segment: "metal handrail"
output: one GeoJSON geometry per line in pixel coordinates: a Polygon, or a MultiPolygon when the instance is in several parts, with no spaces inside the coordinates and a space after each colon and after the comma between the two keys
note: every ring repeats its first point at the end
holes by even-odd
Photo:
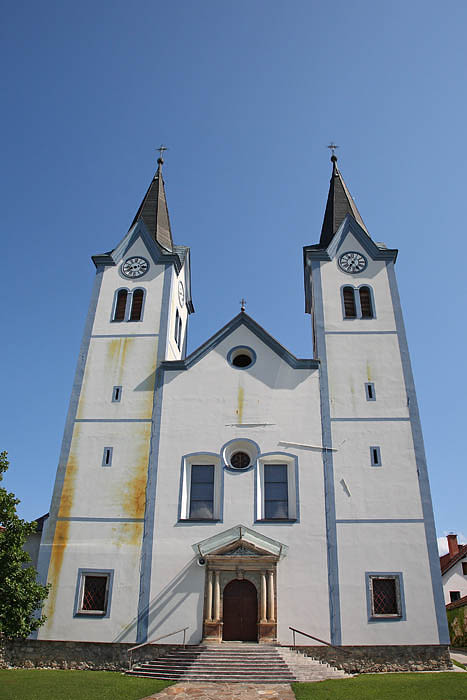
{"type": "Polygon", "coordinates": [[[129,655],[129,670],[132,670],[132,652],[137,649],[154,643],[162,639],[167,637],[172,636],[180,632],[183,632],[183,648],[185,648],[186,631],[190,627],[186,627],[175,631],[174,632],[159,636],[159,637],[151,640],[132,647],[126,651],[129,655]]]}
{"type": "Polygon", "coordinates": [[[334,645],[326,641],[304,632],[289,626],[289,628],[293,633],[293,646],[296,647],[295,640],[295,633],[298,633],[310,638],[323,644],[331,647],[348,654],[350,652],[342,647],[334,645]]]}

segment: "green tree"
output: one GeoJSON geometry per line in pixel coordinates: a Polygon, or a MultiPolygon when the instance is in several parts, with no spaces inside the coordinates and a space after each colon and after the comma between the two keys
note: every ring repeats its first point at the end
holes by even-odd
{"type": "MultiPolygon", "coordinates": [[[[28,536],[35,532],[37,526],[35,522],[29,523],[19,518],[16,512],[16,507],[19,501],[13,493],[9,493],[5,488],[0,487],[0,636],[7,638],[24,638],[44,623],[46,616],[36,617],[34,612],[41,608],[48,594],[48,587],[38,583],[36,579],[37,574],[33,566],[24,566],[31,560],[28,554],[24,551],[23,546],[28,536]]],[[[0,452],[0,482],[8,467],[7,452],[0,452]]]]}

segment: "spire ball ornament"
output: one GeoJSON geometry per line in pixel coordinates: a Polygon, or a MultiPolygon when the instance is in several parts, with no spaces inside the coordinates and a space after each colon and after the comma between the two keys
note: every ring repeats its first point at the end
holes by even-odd
{"type": "Polygon", "coordinates": [[[335,154],[335,149],[336,149],[340,146],[336,145],[332,140],[331,143],[326,147],[330,149],[332,153],[331,158],[331,162],[335,163],[336,161],[337,163],[337,157],[335,154]]]}
{"type": "Polygon", "coordinates": [[[158,157],[157,162],[160,166],[161,165],[164,163],[163,155],[166,150],[168,150],[162,143],[161,146],[157,149],[155,150],[159,151],[159,159],[158,157]]]}

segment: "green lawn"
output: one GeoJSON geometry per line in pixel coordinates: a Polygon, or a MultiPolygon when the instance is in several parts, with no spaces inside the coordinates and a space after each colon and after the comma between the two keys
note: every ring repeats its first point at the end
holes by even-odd
{"type": "Polygon", "coordinates": [[[170,682],[141,678],[124,676],[118,672],[44,670],[38,669],[22,670],[0,670],[0,700],[137,700],[162,690],[171,684],[170,682]]]}
{"type": "Polygon", "coordinates": [[[296,683],[292,684],[297,700],[467,700],[467,674],[447,672],[437,673],[363,674],[354,678],[338,680],[332,680],[316,683],[296,683]]]}

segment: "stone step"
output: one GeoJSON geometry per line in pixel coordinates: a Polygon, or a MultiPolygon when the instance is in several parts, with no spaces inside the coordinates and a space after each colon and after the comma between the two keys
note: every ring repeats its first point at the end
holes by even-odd
{"type": "Polygon", "coordinates": [[[274,646],[261,647],[256,644],[228,644],[220,646],[202,646],[173,650],[153,660],[138,664],[127,674],[168,680],[212,682],[288,683],[296,680],[295,675],[274,646]]]}

